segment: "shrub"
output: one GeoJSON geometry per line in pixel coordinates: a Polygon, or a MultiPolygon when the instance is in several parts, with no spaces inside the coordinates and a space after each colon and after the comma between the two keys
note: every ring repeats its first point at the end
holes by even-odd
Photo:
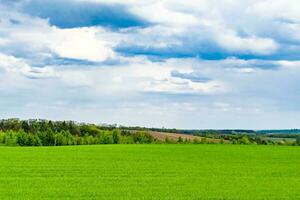
{"type": "Polygon", "coordinates": [[[151,135],[147,132],[137,132],[132,135],[133,137],[134,142],[137,143],[143,144],[144,143],[152,143],[154,140],[153,136],[151,135]]]}
{"type": "Polygon", "coordinates": [[[183,143],[183,140],[181,136],[180,136],[177,141],[179,143],[183,143]]]}
{"type": "Polygon", "coordinates": [[[296,144],[300,146],[300,135],[298,136],[297,136],[296,140],[296,144]]]}
{"type": "Polygon", "coordinates": [[[201,142],[201,140],[197,138],[194,138],[193,141],[194,144],[200,144],[201,142]]]}

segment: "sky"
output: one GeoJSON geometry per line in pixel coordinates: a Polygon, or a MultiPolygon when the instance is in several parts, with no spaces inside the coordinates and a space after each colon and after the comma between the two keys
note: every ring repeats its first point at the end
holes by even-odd
{"type": "Polygon", "coordinates": [[[136,126],[178,128],[187,129],[271,129],[300,128],[300,0],[191,0],[187,1],[167,0],[0,0],[0,118],[17,118],[26,119],[37,118],[57,120],[75,120],[80,122],[103,123],[136,126]]]}

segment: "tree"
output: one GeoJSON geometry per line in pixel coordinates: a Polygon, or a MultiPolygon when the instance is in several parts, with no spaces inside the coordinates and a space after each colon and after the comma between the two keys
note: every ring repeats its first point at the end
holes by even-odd
{"type": "Polygon", "coordinates": [[[28,133],[27,135],[24,131],[20,131],[17,135],[17,143],[21,146],[26,146],[28,143],[28,133]]]}
{"type": "Polygon", "coordinates": [[[300,146],[300,135],[298,135],[296,139],[296,144],[300,146]]]}
{"type": "Polygon", "coordinates": [[[113,130],[112,136],[113,140],[113,143],[116,144],[120,143],[120,138],[121,136],[119,130],[113,130]]]}
{"type": "Polygon", "coordinates": [[[47,131],[43,132],[38,132],[38,135],[42,142],[43,146],[54,146],[55,144],[55,135],[52,129],[47,129],[47,131]]]}
{"type": "Polygon", "coordinates": [[[6,131],[5,139],[4,137],[5,145],[10,146],[14,146],[18,145],[17,138],[17,133],[11,130],[10,129],[7,133],[6,131]]]}
{"type": "Polygon", "coordinates": [[[69,130],[72,135],[80,135],[81,134],[80,129],[80,127],[73,122],[70,122],[69,125],[69,130]]]}
{"type": "Polygon", "coordinates": [[[27,139],[26,146],[34,146],[34,136],[31,134],[27,134],[27,139]]]}
{"type": "Polygon", "coordinates": [[[42,143],[40,138],[36,135],[34,135],[34,139],[33,144],[35,146],[42,146],[42,143]]]}
{"type": "Polygon", "coordinates": [[[63,132],[60,132],[56,134],[55,137],[55,146],[62,146],[67,144],[67,141],[65,137],[62,133],[63,132]]]}
{"type": "Polygon", "coordinates": [[[24,131],[28,133],[30,129],[30,127],[27,121],[22,121],[22,125],[21,126],[24,131]]]}

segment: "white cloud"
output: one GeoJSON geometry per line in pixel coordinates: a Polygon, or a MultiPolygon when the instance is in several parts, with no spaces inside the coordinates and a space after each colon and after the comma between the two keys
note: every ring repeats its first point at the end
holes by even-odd
{"type": "MultiPolygon", "coordinates": [[[[196,0],[183,3],[179,1],[169,0],[163,1],[145,1],[135,2],[113,1],[115,2],[127,5],[132,13],[154,24],[153,26],[138,30],[138,35],[135,30],[131,36],[132,40],[129,39],[125,40],[135,46],[144,46],[145,48],[152,47],[156,44],[163,44],[160,48],[175,45],[182,45],[182,49],[186,45],[191,45],[190,42],[196,42],[200,46],[208,41],[215,42],[218,46],[226,51],[237,53],[264,55],[269,55],[277,51],[280,47],[271,35],[267,37],[264,35],[257,34],[256,30],[249,29],[253,24],[252,18],[256,18],[255,5],[260,4],[260,1],[245,1],[243,4],[238,1],[225,1],[221,3],[217,1],[196,0]],[[240,13],[242,19],[235,19],[229,18],[236,12],[240,13]],[[242,31],[247,34],[243,36],[239,35],[238,31],[242,31]],[[243,11],[248,13],[242,16],[243,11]],[[158,41],[163,38],[165,42],[158,41]],[[174,40],[171,43],[170,38],[174,40]]],[[[103,1],[95,1],[103,4],[103,1]]],[[[265,19],[267,25],[269,19],[265,19]]],[[[260,16],[265,15],[262,12],[260,16]]]]}
{"type": "Polygon", "coordinates": [[[107,46],[106,42],[96,37],[98,30],[95,28],[83,28],[63,29],[53,28],[53,30],[50,37],[49,48],[61,57],[68,58],[79,59],[91,61],[98,62],[104,61],[113,57],[114,53],[111,48],[107,46]]]}
{"type": "Polygon", "coordinates": [[[238,36],[232,31],[223,31],[219,30],[219,31],[216,35],[216,40],[219,45],[229,51],[238,52],[244,53],[255,54],[269,55],[275,52],[278,48],[278,46],[275,41],[269,38],[265,38],[249,37],[243,38],[238,36]]]}
{"type": "Polygon", "coordinates": [[[0,38],[0,46],[5,45],[9,42],[7,39],[0,38]]]}
{"type": "MultiPolygon", "coordinates": [[[[218,1],[196,0],[185,2],[171,0],[157,1],[153,0],[145,1],[122,1],[116,0],[108,2],[101,0],[88,0],[104,4],[111,4],[115,3],[125,5],[131,13],[150,23],[149,27],[140,27],[125,29],[119,31],[107,30],[100,28],[87,28],[59,29],[48,25],[47,21],[36,18],[32,19],[25,15],[17,14],[17,18],[21,23],[21,25],[8,26],[11,34],[9,41],[15,45],[22,43],[35,51],[48,50],[62,57],[99,62],[115,57],[114,47],[126,47],[126,49],[140,47],[143,52],[164,50],[172,53],[195,54],[206,52],[207,45],[212,45],[215,51],[230,54],[271,55],[279,51],[283,48],[288,49],[285,45],[280,44],[283,40],[288,41],[290,40],[299,41],[300,30],[299,27],[299,8],[297,1],[289,0],[286,7],[284,6],[285,2],[279,0],[274,2],[266,1],[251,0],[242,2],[235,0],[218,1]],[[294,23],[280,23],[280,21],[291,21],[294,23]],[[266,8],[270,5],[270,10],[266,8]]],[[[6,40],[0,41],[0,45],[7,42],[6,40]]]]}
{"type": "Polygon", "coordinates": [[[146,84],[145,85],[143,89],[146,91],[151,92],[169,93],[176,94],[211,94],[218,93],[218,94],[223,92],[227,89],[224,83],[215,81],[213,81],[206,83],[198,83],[187,80],[176,78],[168,78],[170,79],[162,80],[157,80],[151,81],[146,84]]]}
{"type": "Polygon", "coordinates": [[[12,56],[7,55],[0,53],[0,69],[4,70],[6,72],[11,73],[15,73],[23,75],[30,78],[45,78],[54,77],[55,75],[54,70],[51,68],[42,68],[32,67],[27,64],[24,60],[16,58],[12,56]]]}
{"type": "Polygon", "coordinates": [[[114,53],[109,42],[104,38],[100,38],[98,32],[105,32],[105,30],[101,28],[84,28],[60,29],[49,25],[47,20],[43,20],[38,18],[32,18],[26,15],[13,12],[2,14],[4,20],[1,24],[0,34],[4,35],[4,38],[0,38],[0,46],[5,52],[23,55],[27,57],[40,56],[44,56],[48,57],[49,54],[54,54],[60,57],[65,58],[76,59],[97,62],[101,62],[110,59],[114,57],[114,53]],[[10,23],[10,19],[18,20],[19,24],[14,24],[10,23]]]}
{"type": "Polygon", "coordinates": [[[300,16],[300,2],[297,0],[290,0],[286,1],[278,0],[265,0],[263,1],[257,1],[249,7],[247,11],[251,13],[253,13],[263,18],[272,19],[286,19],[293,20],[299,22],[300,16]]]}
{"type": "Polygon", "coordinates": [[[204,82],[194,82],[191,80],[172,76],[172,71],[177,70],[184,73],[193,72],[193,68],[188,62],[182,61],[178,63],[174,60],[169,60],[165,62],[153,62],[142,59],[137,59],[127,64],[122,64],[113,67],[103,66],[100,68],[95,68],[85,69],[81,68],[77,69],[70,69],[68,68],[59,70],[60,77],[68,86],[79,86],[88,87],[102,94],[106,93],[110,94],[127,95],[128,93],[151,92],[183,94],[209,94],[222,93],[227,90],[226,84],[221,81],[216,80],[204,82]],[[184,62],[185,66],[181,65],[184,62]]]}
{"type": "Polygon", "coordinates": [[[135,6],[131,7],[130,10],[132,12],[143,18],[148,20],[154,23],[157,23],[169,26],[184,26],[182,27],[196,25],[198,24],[198,20],[194,15],[183,12],[179,12],[175,10],[170,9],[170,8],[169,4],[163,1],[157,1],[150,4],[135,6]],[[155,13],[159,13],[159,15],[157,14],[152,14],[155,13]]]}

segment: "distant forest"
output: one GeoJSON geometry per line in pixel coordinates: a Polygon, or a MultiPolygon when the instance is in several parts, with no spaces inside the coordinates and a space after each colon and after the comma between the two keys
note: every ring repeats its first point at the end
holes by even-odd
{"type": "Polygon", "coordinates": [[[144,131],[137,131],[133,133],[127,130],[122,130],[114,126],[100,126],[92,124],[78,123],[71,121],[34,120],[33,120],[6,119],[4,120],[0,120],[0,143],[4,145],[11,146],[52,146],[75,145],[107,144],[115,144],[122,143],[126,144],[141,143],[152,143],[156,141],[150,134],[144,131]]]}
{"type": "Polygon", "coordinates": [[[251,130],[186,130],[159,128],[131,127],[112,125],[100,125],[84,123],[79,123],[72,121],[55,121],[39,119],[24,120],[16,119],[2,119],[0,122],[0,145],[13,146],[53,146],[76,145],[109,144],[137,144],[160,143],[185,143],[204,144],[211,143],[234,144],[251,144],[274,145],[300,145],[300,132],[298,129],[284,130],[261,130],[257,131],[251,130]],[[193,140],[184,139],[179,136],[176,140],[172,140],[167,137],[163,140],[155,138],[151,133],[153,132],[185,134],[196,136],[193,140]]]}

